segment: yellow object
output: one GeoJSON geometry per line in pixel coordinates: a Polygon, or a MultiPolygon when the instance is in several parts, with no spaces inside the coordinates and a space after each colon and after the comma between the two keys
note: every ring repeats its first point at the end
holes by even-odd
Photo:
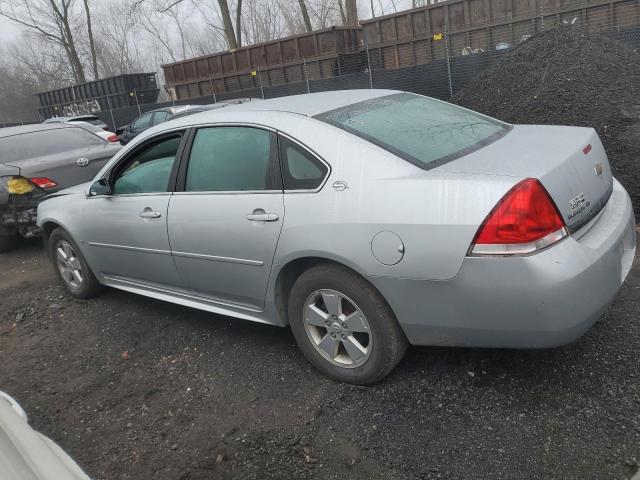
{"type": "Polygon", "coordinates": [[[443,39],[443,35],[442,33],[438,33],[433,35],[433,40],[441,40],[443,39]]]}
{"type": "Polygon", "coordinates": [[[34,189],[34,185],[25,178],[21,177],[13,177],[8,180],[7,185],[7,189],[8,193],[13,194],[24,194],[32,192],[34,189]]]}
{"type": "Polygon", "coordinates": [[[257,71],[256,70],[252,70],[251,72],[251,76],[255,76],[254,77],[257,75],[257,71]]]}

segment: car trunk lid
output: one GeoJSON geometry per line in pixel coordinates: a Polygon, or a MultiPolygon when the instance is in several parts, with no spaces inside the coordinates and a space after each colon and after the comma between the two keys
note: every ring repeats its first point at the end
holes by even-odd
{"type": "Polygon", "coordinates": [[[102,167],[122,147],[118,145],[113,145],[106,142],[99,147],[83,148],[40,157],[31,158],[0,164],[4,167],[17,169],[16,174],[29,178],[40,177],[48,178],[56,182],[57,186],[46,191],[52,192],[91,180],[102,167]]]}
{"type": "Polygon", "coordinates": [[[537,178],[549,193],[559,210],[570,232],[575,232],[591,220],[601,209],[607,201],[612,191],[612,176],[610,166],[602,144],[596,132],[592,128],[530,125],[516,125],[511,132],[499,140],[477,151],[434,169],[434,171],[458,172],[513,176],[519,178],[537,178]]]}

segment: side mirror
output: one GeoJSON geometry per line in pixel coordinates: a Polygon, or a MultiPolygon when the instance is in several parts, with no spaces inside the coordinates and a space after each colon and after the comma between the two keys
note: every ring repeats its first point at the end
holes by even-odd
{"type": "Polygon", "coordinates": [[[89,190],[89,196],[107,195],[111,194],[111,188],[106,178],[101,178],[92,184],[89,190]]]}

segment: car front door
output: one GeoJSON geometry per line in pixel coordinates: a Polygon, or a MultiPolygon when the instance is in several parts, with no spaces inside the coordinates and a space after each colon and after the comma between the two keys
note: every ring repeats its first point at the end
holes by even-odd
{"type": "Polygon", "coordinates": [[[86,252],[90,264],[96,272],[106,276],[108,280],[135,284],[154,285],[166,288],[181,288],[182,284],[171,255],[167,230],[167,211],[177,167],[177,161],[185,136],[183,132],[173,132],[148,140],[136,148],[113,167],[108,176],[111,192],[107,194],[88,197],[84,215],[84,241],[87,245],[86,252]]]}
{"type": "Polygon", "coordinates": [[[263,308],[270,271],[284,216],[283,194],[277,156],[277,140],[274,131],[247,126],[219,126],[200,128],[195,133],[187,161],[181,165],[176,190],[170,201],[168,219],[169,237],[175,262],[186,286],[196,295],[214,301],[255,309],[263,308]]]}

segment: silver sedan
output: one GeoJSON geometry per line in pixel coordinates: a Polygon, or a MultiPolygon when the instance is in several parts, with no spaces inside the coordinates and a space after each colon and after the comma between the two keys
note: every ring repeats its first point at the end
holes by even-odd
{"type": "Polygon", "coordinates": [[[592,128],[511,125],[441,101],[409,93],[384,90],[351,90],[286,97],[201,113],[153,127],[117,154],[90,183],[58,193],[41,203],[37,214],[58,276],[71,295],[87,299],[104,285],[245,320],[290,327],[305,357],[323,373],[342,382],[369,383],[382,379],[400,361],[408,344],[425,345],[537,348],[565,345],[585,332],[614,298],[631,267],[636,246],[634,216],[628,193],[613,177],[602,143],[592,128]]]}

